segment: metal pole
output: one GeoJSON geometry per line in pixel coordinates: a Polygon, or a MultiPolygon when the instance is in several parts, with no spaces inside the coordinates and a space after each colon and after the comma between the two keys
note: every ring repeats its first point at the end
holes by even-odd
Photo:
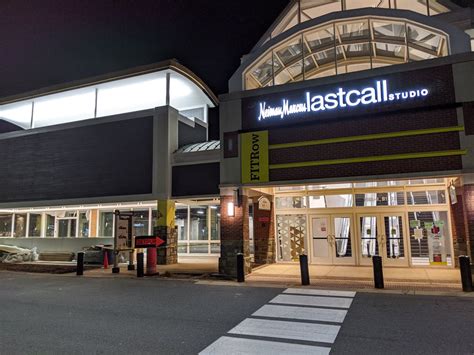
{"type": "Polygon", "coordinates": [[[377,255],[376,255],[372,257],[373,264],[374,282],[374,287],[378,289],[383,289],[384,287],[383,267],[382,266],[382,257],[377,255]]]}
{"type": "Polygon", "coordinates": [[[144,254],[143,252],[139,252],[138,254],[137,252],[137,277],[144,277],[144,254]]]}
{"type": "Polygon", "coordinates": [[[118,210],[114,210],[114,219],[115,224],[114,233],[114,250],[113,255],[114,253],[114,259],[113,264],[112,273],[119,273],[120,269],[118,263],[118,253],[119,255],[118,248],[118,235],[117,231],[118,227],[118,220],[120,215],[120,211],[118,210]]]}
{"type": "Polygon", "coordinates": [[[310,285],[310,281],[308,263],[308,259],[307,255],[300,255],[299,258],[300,263],[301,281],[302,285],[310,285]]]}
{"type": "Polygon", "coordinates": [[[245,282],[245,278],[244,261],[244,256],[242,253],[238,253],[237,256],[237,281],[240,282],[245,282]]]}
{"type": "Polygon", "coordinates": [[[472,272],[470,264],[470,258],[467,256],[460,256],[459,258],[460,270],[461,274],[462,288],[464,292],[472,292],[473,290],[472,276],[472,272]]]}
{"type": "Polygon", "coordinates": [[[84,252],[78,252],[77,255],[77,263],[76,274],[77,276],[81,276],[83,275],[84,267],[84,252]]]}

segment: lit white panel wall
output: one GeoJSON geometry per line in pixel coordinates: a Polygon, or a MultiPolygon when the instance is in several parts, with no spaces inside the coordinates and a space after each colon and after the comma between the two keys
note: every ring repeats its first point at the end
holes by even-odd
{"type": "Polygon", "coordinates": [[[25,129],[30,128],[31,122],[32,105],[31,101],[27,102],[22,102],[5,105],[0,106],[0,117],[25,129]]]}
{"type": "Polygon", "coordinates": [[[97,114],[98,117],[111,115],[148,109],[165,105],[166,101],[166,76],[164,72],[160,72],[116,81],[109,83],[98,85],[97,114]]]}
{"type": "Polygon", "coordinates": [[[208,97],[204,93],[201,89],[188,79],[178,73],[172,72],[170,82],[170,106],[174,107],[179,111],[188,110],[194,108],[201,107],[214,106],[208,97]]]}
{"type": "Polygon", "coordinates": [[[33,122],[33,128],[55,125],[56,124],[71,122],[94,118],[95,102],[95,88],[86,88],[88,89],[73,90],[58,94],[51,95],[37,99],[35,99],[33,122]]]}

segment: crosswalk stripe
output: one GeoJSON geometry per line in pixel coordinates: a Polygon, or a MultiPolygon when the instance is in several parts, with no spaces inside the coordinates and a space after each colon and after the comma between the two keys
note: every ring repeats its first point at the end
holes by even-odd
{"type": "Polygon", "coordinates": [[[330,353],[330,348],[317,346],[306,345],[286,343],[262,340],[249,339],[229,337],[223,336],[201,352],[199,354],[203,355],[214,354],[250,355],[275,354],[297,354],[305,355],[309,354],[320,355],[326,355],[330,353]]]}
{"type": "Polygon", "coordinates": [[[297,305],[302,305],[320,307],[347,308],[349,308],[352,302],[351,298],[326,297],[314,296],[292,295],[288,295],[279,295],[270,301],[270,303],[290,304],[297,305]]]}
{"type": "Polygon", "coordinates": [[[247,335],[256,336],[278,338],[298,340],[318,342],[329,343],[333,343],[338,333],[340,326],[335,325],[319,324],[273,320],[268,320],[247,318],[238,325],[228,332],[231,334],[247,335]]]}
{"type": "Polygon", "coordinates": [[[278,305],[265,305],[251,315],[255,316],[277,318],[295,319],[300,320],[321,321],[337,323],[342,323],[347,313],[347,310],[338,309],[316,308],[278,305]]]}
{"type": "Polygon", "coordinates": [[[282,293],[289,294],[299,294],[310,295],[329,296],[350,297],[354,297],[356,293],[357,292],[349,291],[344,291],[326,290],[312,289],[292,288],[288,288],[282,293]]]}

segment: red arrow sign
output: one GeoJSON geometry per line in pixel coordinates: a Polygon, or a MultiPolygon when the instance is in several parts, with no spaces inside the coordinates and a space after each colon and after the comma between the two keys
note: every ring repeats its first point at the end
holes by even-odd
{"type": "Polygon", "coordinates": [[[165,240],[161,239],[160,237],[154,236],[137,236],[135,239],[135,248],[155,248],[160,246],[166,243],[165,240]]]}
{"type": "Polygon", "coordinates": [[[165,241],[159,237],[156,237],[156,247],[158,247],[163,244],[165,243],[165,241]]]}

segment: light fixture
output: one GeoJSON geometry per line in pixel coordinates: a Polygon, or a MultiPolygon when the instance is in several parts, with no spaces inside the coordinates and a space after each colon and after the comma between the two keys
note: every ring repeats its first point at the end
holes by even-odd
{"type": "Polygon", "coordinates": [[[227,214],[229,217],[233,217],[235,214],[234,202],[228,202],[227,205],[227,214]]]}

